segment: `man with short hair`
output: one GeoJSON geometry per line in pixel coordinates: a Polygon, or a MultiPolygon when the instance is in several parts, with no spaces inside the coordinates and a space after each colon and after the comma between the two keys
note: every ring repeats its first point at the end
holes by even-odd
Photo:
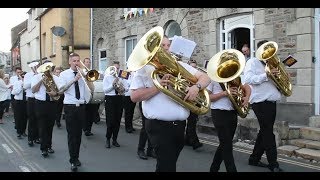
{"type": "Polygon", "coordinates": [[[247,62],[249,60],[251,55],[250,54],[250,49],[248,44],[245,44],[243,45],[241,50],[244,55],[246,59],[247,62]]]}

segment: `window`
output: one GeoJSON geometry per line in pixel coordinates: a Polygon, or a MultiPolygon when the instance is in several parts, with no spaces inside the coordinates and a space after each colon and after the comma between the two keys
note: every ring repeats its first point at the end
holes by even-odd
{"type": "Polygon", "coordinates": [[[104,73],[104,72],[107,67],[107,60],[106,53],[106,49],[100,49],[99,52],[99,71],[104,73]]]}
{"type": "Polygon", "coordinates": [[[175,21],[169,21],[165,29],[165,33],[168,37],[169,38],[174,37],[174,35],[179,36],[181,36],[181,29],[179,24],[175,21]]]}
{"type": "Polygon", "coordinates": [[[52,54],[56,54],[56,43],[57,45],[56,38],[57,38],[52,32],[52,54]]]}
{"type": "Polygon", "coordinates": [[[137,43],[137,39],[136,36],[132,36],[134,37],[129,37],[125,39],[125,57],[126,63],[128,59],[137,43]]]}

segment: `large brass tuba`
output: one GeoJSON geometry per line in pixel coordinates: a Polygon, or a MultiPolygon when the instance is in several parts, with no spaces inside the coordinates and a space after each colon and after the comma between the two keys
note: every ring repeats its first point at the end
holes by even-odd
{"type": "Polygon", "coordinates": [[[241,105],[243,101],[242,99],[244,96],[244,92],[240,85],[242,85],[240,75],[244,69],[245,65],[245,58],[243,54],[239,51],[234,49],[228,49],[219,52],[211,58],[207,66],[207,73],[210,78],[214,81],[220,83],[221,87],[227,91],[228,96],[234,107],[240,117],[245,118],[249,111],[249,107],[241,105]],[[230,91],[230,87],[237,87],[237,95],[233,96],[230,91]]]}
{"type": "MultiPolygon", "coordinates": [[[[51,73],[51,69],[53,65],[53,63],[49,62],[43,64],[37,68],[37,73],[43,73],[42,77],[42,81],[45,87],[47,92],[50,92],[52,90],[56,92],[60,92],[59,91],[56,84],[55,83],[53,77],[51,73]]],[[[51,96],[52,99],[56,101],[59,100],[60,96],[51,96]]]]}
{"type": "Polygon", "coordinates": [[[208,93],[205,89],[200,91],[195,101],[183,101],[186,94],[186,88],[193,85],[198,81],[195,77],[179,64],[173,56],[165,51],[161,46],[161,44],[164,34],[163,27],[157,26],[148,31],[139,41],[135,47],[128,60],[127,64],[129,71],[135,71],[143,67],[148,64],[153,65],[155,68],[151,75],[154,83],[157,88],[172,99],[195,114],[204,114],[209,111],[210,101],[208,93]],[[165,74],[170,74],[174,77],[169,79],[171,84],[165,88],[159,83],[158,79],[165,74]]]}
{"type": "Polygon", "coordinates": [[[270,41],[261,45],[256,52],[256,57],[260,60],[265,62],[266,63],[265,70],[268,76],[273,80],[275,84],[282,94],[286,96],[290,96],[292,93],[292,86],[291,82],[290,77],[285,70],[284,66],[280,61],[277,55],[276,54],[278,50],[278,46],[276,42],[270,41]],[[273,68],[277,68],[279,72],[279,74],[274,76],[271,72],[272,67],[273,68]]]}

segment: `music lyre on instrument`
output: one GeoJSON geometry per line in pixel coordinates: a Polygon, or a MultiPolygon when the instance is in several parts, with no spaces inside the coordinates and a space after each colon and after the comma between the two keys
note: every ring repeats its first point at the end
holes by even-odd
{"type": "Polygon", "coordinates": [[[265,70],[267,74],[273,81],[282,94],[286,96],[291,96],[292,92],[292,86],[290,77],[287,73],[285,69],[283,64],[280,61],[276,53],[278,52],[278,45],[276,42],[272,41],[268,41],[260,46],[257,50],[256,53],[256,57],[260,60],[265,62],[266,63],[265,70]],[[271,71],[272,68],[276,68],[279,72],[279,74],[277,75],[272,74],[271,71]]]}
{"type": "Polygon", "coordinates": [[[202,114],[206,114],[209,110],[210,102],[209,95],[206,89],[201,90],[197,96],[195,101],[184,101],[184,97],[187,95],[186,91],[187,87],[193,86],[197,81],[196,77],[190,73],[182,66],[181,66],[173,56],[165,51],[161,46],[161,43],[164,35],[164,31],[162,27],[158,26],[148,31],[139,41],[132,52],[127,62],[128,70],[130,71],[134,71],[138,70],[148,64],[154,66],[155,68],[151,75],[153,80],[153,82],[158,89],[175,101],[192,112],[199,115],[202,114]],[[169,83],[172,88],[164,87],[158,82],[159,77],[165,74],[170,74],[174,76],[169,79],[169,83]]]}
{"type": "Polygon", "coordinates": [[[37,73],[37,67],[39,64],[39,62],[32,62],[28,64],[28,68],[29,66],[33,72],[36,73],[37,73]]]}
{"type": "Polygon", "coordinates": [[[240,75],[245,67],[245,58],[243,54],[239,51],[234,49],[228,49],[219,52],[210,59],[207,66],[207,73],[210,78],[214,81],[220,83],[222,89],[226,90],[229,98],[237,112],[240,117],[245,118],[249,112],[249,106],[242,106],[242,99],[244,95],[244,91],[241,87],[242,85],[240,75]],[[237,95],[233,96],[230,91],[230,87],[237,87],[237,95]]]}

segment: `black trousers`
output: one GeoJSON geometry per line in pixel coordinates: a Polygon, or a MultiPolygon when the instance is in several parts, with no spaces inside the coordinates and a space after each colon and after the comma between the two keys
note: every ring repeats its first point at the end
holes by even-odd
{"type": "Polygon", "coordinates": [[[39,129],[39,136],[41,140],[40,150],[43,151],[47,150],[47,149],[52,147],[52,135],[55,119],[56,112],[57,106],[56,108],[56,103],[52,101],[43,101],[35,99],[36,115],[36,117],[38,121],[39,129]]]}
{"type": "Polygon", "coordinates": [[[0,101],[0,119],[4,118],[3,117],[3,116],[5,109],[6,105],[6,101],[0,101]]]}
{"type": "Polygon", "coordinates": [[[36,113],[35,98],[32,98],[28,97],[27,102],[27,106],[28,124],[28,140],[31,141],[39,139],[39,128],[38,121],[36,117],[36,113]]]}
{"type": "Polygon", "coordinates": [[[99,108],[100,104],[85,104],[85,119],[83,123],[83,131],[86,132],[86,131],[91,132],[91,127],[92,129],[93,122],[97,122],[97,118],[99,118],[96,116],[99,116],[99,108]]]}
{"type": "Polygon", "coordinates": [[[64,95],[61,95],[58,101],[56,101],[57,107],[56,116],[55,120],[56,124],[59,124],[61,120],[62,111],[63,109],[63,105],[64,95]]]}
{"type": "Polygon", "coordinates": [[[123,96],[124,111],[125,115],[125,126],[126,130],[132,129],[133,127],[132,123],[133,119],[134,111],[136,104],[137,103],[132,102],[130,96],[123,96]]]}
{"type": "Polygon", "coordinates": [[[176,163],[180,154],[180,153],[184,146],[184,136],[186,121],[164,121],[153,119],[146,119],[145,124],[147,133],[154,148],[157,157],[156,172],[176,172],[176,163]]]}
{"type": "Polygon", "coordinates": [[[14,113],[16,128],[18,134],[22,135],[26,130],[28,117],[27,116],[27,102],[23,100],[15,100],[15,109],[14,113]]]}
{"type": "Polygon", "coordinates": [[[85,118],[85,105],[76,106],[74,105],[64,105],[65,118],[66,122],[66,127],[68,135],[68,146],[70,158],[68,162],[73,163],[79,158],[79,153],[80,149],[82,132],[82,125],[85,118]]]}
{"type": "Polygon", "coordinates": [[[138,147],[138,151],[144,151],[145,149],[146,142],[148,142],[147,152],[151,152],[153,149],[151,144],[150,139],[147,134],[145,127],[145,124],[146,118],[143,114],[142,109],[142,104],[143,103],[139,102],[139,108],[141,113],[142,121],[142,128],[140,130],[139,140],[138,147]]]}
{"type": "Polygon", "coordinates": [[[106,119],[107,129],[106,134],[106,138],[109,139],[112,137],[113,141],[116,141],[117,139],[120,126],[123,109],[122,100],[122,96],[119,95],[111,96],[106,95],[105,98],[105,107],[106,119]]]}
{"type": "MultiPolygon", "coordinates": [[[[14,95],[11,94],[11,104],[13,112],[14,114],[16,112],[15,107],[15,102],[14,95]]],[[[15,116],[13,116],[14,120],[14,123],[15,121],[15,116]]],[[[16,122],[15,125],[15,129],[17,125],[16,126],[16,122]]]]}
{"type": "Polygon", "coordinates": [[[4,112],[8,113],[9,111],[11,101],[12,100],[8,99],[6,100],[5,101],[4,109],[5,111],[4,112]]]}
{"type": "Polygon", "coordinates": [[[212,120],[216,129],[218,134],[219,144],[219,145],[216,151],[210,168],[210,172],[218,172],[219,168],[223,160],[225,165],[227,172],[237,172],[237,170],[234,162],[233,151],[233,146],[232,142],[235,132],[237,125],[237,112],[234,110],[231,111],[225,110],[212,109],[211,112],[212,116],[212,120]]]}
{"type": "Polygon", "coordinates": [[[191,112],[190,113],[190,114],[188,118],[187,119],[187,124],[186,131],[185,142],[191,145],[194,145],[200,143],[199,140],[198,135],[197,137],[196,127],[198,119],[198,115],[191,112]]]}
{"type": "Polygon", "coordinates": [[[276,102],[267,101],[263,101],[265,102],[255,103],[252,104],[252,108],[258,120],[260,128],[254,147],[252,154],[250,156],[249,160],[252,161],[256,161],[254,162],[260,161],[261,158],[265,150],[267,158],[270,168],[279,167],[279,165],[277,161],[277,150],[276,145],[275,136],[273,132],[273,127],[275,122],[276,114],[276,102]]]}

